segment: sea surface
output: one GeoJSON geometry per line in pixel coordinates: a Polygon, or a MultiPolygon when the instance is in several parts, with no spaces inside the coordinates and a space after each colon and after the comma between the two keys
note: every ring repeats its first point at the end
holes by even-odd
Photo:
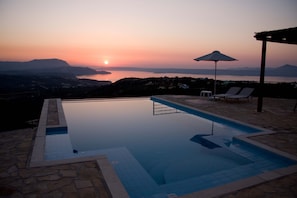
{"type": "MultiPolygon", "coordinates": [[[[138,78],[160,77],[184,77],[201,78],[205,78],[214,79],[214,75],[207,75],[193,74],[171,73],[157,73],[141,71],[128,71],[114,70],[110,70],[111,74],[102,74],[88,75],[78,76],[78,78],[91,79],[101,81],[108,81],[115,82],[121,79],[133,77],[138,78]]],[[[224,75],[217,75],[216,79],[218,80],[227,81],[250,81],[259,82],[260,77],[258,76],[246,76],[224,75]]],[[[265,76],[265,82],[273,83],[284,82],[297,82],[297,77],[292,77],[270,76],[265,76]]]]}

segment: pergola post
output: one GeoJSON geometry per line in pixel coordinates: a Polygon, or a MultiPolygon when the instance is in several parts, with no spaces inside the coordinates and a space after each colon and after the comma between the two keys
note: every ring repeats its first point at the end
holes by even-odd
{"type": "Polygon", "coordinates": [[[266,57],[266,51],[267,41],[264,39],[262,42],[262,49],[261,64],[260,77],[259,92],[258,99],[257,112],[262,112],[263,98],[264,82],[265,71],[266,57]]]}
{"type": "MultiPolygon", "coordinates": [[[[266,46],[267,42],[285,43],[288,44],[297,44],[297,27],[293,27],[291,28],[283,29],[270,31],[266,31],[257,33],[256,32],[254,37],[258,40],[262,40],[262,50],[261,65],[260,82],[258,91],[259,91],[258,101],[257,112],[262,112],[263,99],[264,83],[265,70],[266,54],[266,46]]],[[[296,105],[295,108],[296,110],[296,105]]]]}

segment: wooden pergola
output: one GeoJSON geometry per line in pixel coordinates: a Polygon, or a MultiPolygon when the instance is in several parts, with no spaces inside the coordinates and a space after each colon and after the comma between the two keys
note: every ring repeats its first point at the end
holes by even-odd
{"type": "Polygon", "coordinates": [[[264,78],[265,74],[266,54],[266,50],[267,42],[273,42],[289,44],[297,44],[297,27],[292,27],[294,28],[280,29],[281,30],[266,31],[257,33],[256,32],[254,37],[258,40],[262,41],[262,53],[261,62],[260,79],[259,92],[257,108],[257,112],[262,112],[263,100],[263,96],[264,78]]]}

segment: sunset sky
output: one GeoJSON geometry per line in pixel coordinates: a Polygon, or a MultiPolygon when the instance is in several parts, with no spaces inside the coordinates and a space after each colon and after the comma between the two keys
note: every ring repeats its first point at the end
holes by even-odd
{"type": "MultiPolygon", "coordinates": [[[[157,0],[0,0],[0,61],[27,61],[38,58],[60,58],[73,65],[104,66],[162,67],[204,68],[213,63],[205,62],[197,62],[193,59],[216,50],[239,60],[232,62],[220,62],[220,67],[249,67],[260,66],[261,47],[262,43],[254,38],[255,32],[274,30],[297,26],[297,0],[157,0]]],[[[267,66],[272,67],[288,64],[297,65],[297,45],[268,43],[267,60],[267,66]]]]}

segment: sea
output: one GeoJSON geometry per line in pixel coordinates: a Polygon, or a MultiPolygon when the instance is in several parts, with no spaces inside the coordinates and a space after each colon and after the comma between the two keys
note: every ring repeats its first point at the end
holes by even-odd
{"type": "MultiPolygon", "coordinates": [[[[89,79],[101,81],[108,81],[115,82],[121,79],[126,78],[139,78],[160,77],[183,77],[202,78],[215,79],[214,75],[209,74],[207,75],[193,74],[173,73],[157,73],[142,71],[128,71],[116,70],[112,70],[111,69],[110,74],[104,74],[86,75],[76,76],[80,79],[89,79]]],[[[216,78],[217,80],[228,81],[248,81],[259,82],[260,78],[259,76],[246,76],[224,75],[217,75],[216,78]]],[[[278,83],[285,82],[283,83],[297,82],[297,77],[293,77],[271,76],[265,76],[265,82],[270,83],[278,83]]]]}

